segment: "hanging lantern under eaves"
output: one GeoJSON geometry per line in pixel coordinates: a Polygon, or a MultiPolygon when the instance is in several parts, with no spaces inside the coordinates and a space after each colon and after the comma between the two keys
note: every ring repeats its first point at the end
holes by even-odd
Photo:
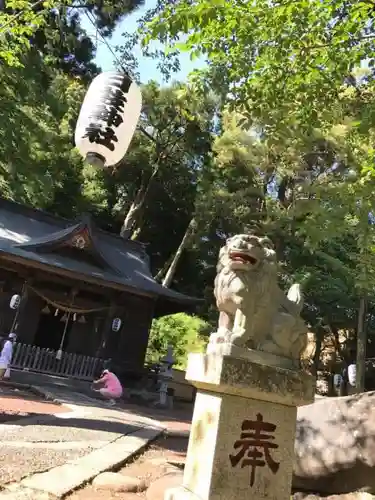
{"type": "Polygon", "coordinates": [[[122,324],[122,320],[119,318],[114,318],[112,322],[112,331],[117,332],[121,329],[122,324]]]}
{"type": "Polygon", "coordinates": [[[17,294],[13,295],[10,301],[10,308],[15,310],[16,308],[17,310],[20,305],[21,301],[21,296],[17,294]]]}
{"type": "Polygon", "coordinates": [[[142,98],[139,86],[123,72],[103,72],[94,78],[87,92],[82,105],[76,127],[75,136],[75,144],[80,153],[88,163],[101,167],[107,167],[117,164],[125,155],[129,146],[139,120],[142,104],[142,98]]]}

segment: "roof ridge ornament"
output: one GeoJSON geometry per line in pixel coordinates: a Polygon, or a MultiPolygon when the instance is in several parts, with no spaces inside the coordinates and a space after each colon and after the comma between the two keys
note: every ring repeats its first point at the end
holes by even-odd
{"type": "Polygon", "coordinates": [[[38,253],[49,252],[57,252],[61,249],[66,248],[74,248],[83,251],[87,251],[96,262],[99,268],[110,270],[117,275],[122,274],[112,263],[108,261],[99,248],[96,237],[93,231],[93,224],[90,214],[84,214],[77,223],[70,226],[62,230],[53,233],[41,238],[37,238],[27,242],[13,245],[15,247],[24,250],[38,253]]]}

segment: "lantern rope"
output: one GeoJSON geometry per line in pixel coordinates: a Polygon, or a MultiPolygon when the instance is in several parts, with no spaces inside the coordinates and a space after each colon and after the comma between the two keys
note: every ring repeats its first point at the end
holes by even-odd
{"type": "Polygon", "coordinates": [[[55,302],[36,289],[28,285],[29,290],[30,289],[37,295],[50,305],[54,306],[56,309],[61,310],[65,312],[81,314],[87,314],[100,311],[104,311],[109,309],[109,307],[100,308],[86,309],[68,306],[62,303],[55,302]]]}
{"type": "Polygon", "coordinates": [[[111,46],[105,38],[101,31],[96,25],[95,21],[89,12],[86,11],[85,14],[88,19],[96,31],[96,40],[98,36],[99,35],[103,42],[111,53],[114,58],[124,72],[129,76],[128,72],[124,67],[116,53],[112,48],[111,46]]]}

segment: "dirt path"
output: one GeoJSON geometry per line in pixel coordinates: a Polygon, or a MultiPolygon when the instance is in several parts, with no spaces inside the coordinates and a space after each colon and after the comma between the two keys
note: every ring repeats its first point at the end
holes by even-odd
{"type": "MultiPolygon", "coordinates": [[[[126,476],[130,476],[145,480],[148,486],[161,477],[166,474],[166,467],[169,461],[181,463],[185,461],[188,442],[188,438],[176,437],[161,438],[142,455],[117,472],[126,476]]],[[[109,490],[97,490],[92,485],[88,485],[72,494],[65,499],[68,500],[145,500],[147,490],[140,493],[134,493],[112,492],[109,490]]],[[[334,495],[324,498],[317,495],[302,493],[296,493],[290,496],[291,500],[358,500],[363,498],[354,493],[342,495],[334,495]]],[[[160,495],[157,495],[158,500],[160,495]]]]}
{"type": "MultiPolygon", "coordinates": [[[[120,470],[119,473],[128,476],[138,477],[145,480],[148,485],[165,474],[165,468],[169,460],[181,462],[185,460],[188,442],[188,438],[184,437],[166,437],[158,440],[141,456],[120,470]]],[[[67,497],[66,500],[130,500],[145,499],[146,492],[138,493],[130,493],[112,492],[108,490],[101,491],[96,489],[90,484],[67,497]]]]}

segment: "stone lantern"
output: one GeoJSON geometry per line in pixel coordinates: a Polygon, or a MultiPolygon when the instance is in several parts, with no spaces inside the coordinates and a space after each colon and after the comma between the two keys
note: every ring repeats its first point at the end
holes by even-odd
{"type": "Polygon", "coordinates": [[[161,365],[160,370],[158,377],[159,387],[159,400],[155,403],[159,406],[164,407],[168,406],[168,387],[169,383],[173,378],[173,367],[175,360],[173,354],[173,347],[169,345],[166,356],[159,361],[161,365]]]}

